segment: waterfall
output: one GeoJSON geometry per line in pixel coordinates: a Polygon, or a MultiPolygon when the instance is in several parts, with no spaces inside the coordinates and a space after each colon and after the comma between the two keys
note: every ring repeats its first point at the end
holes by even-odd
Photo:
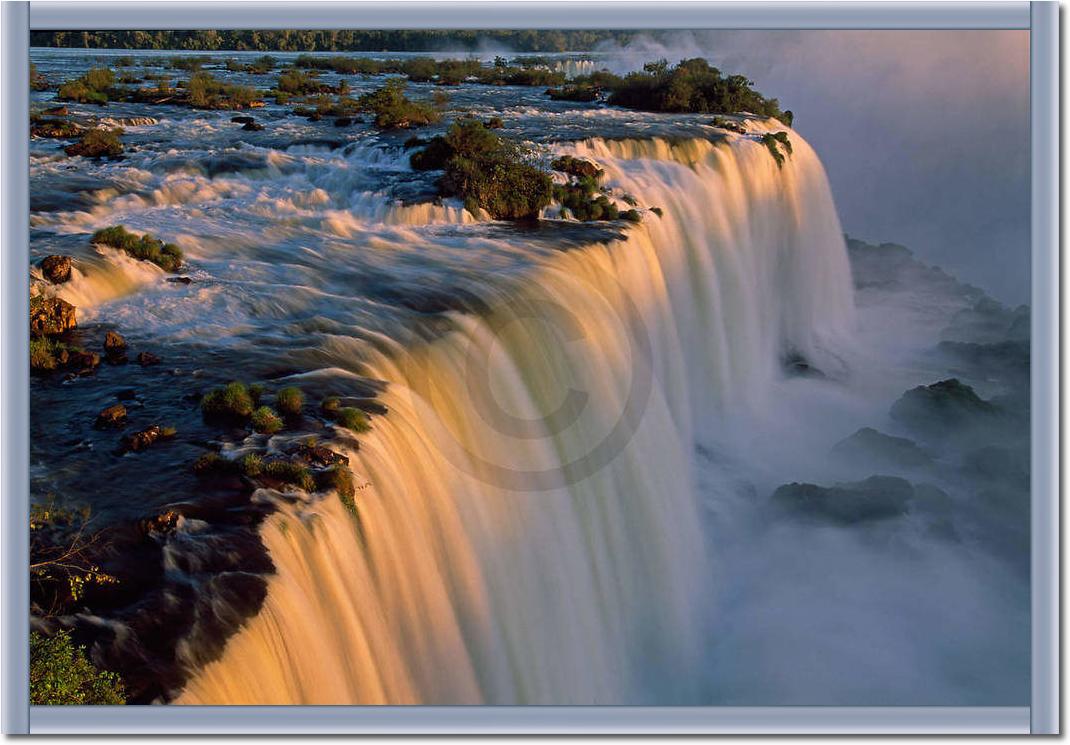
{"type": "Polygon", "coordinates": [[[853,298],[844,241],[823,169],[810,147],[792,131],[793,154],[780,166],[754,137],[732,135],[716,143],[703,140],[590,140],[558,149],[599,163],[614,194],[631,194],[650,213],[622,239],[553,255],[527,274],[486,290],[485,312],[451,315],[449,331],[426,344],[381,349],[368,361],[369,373],[391,383],[382,399],[388,408],[356,449],[346,447],[358,485],[355,516],[337,498],[283,502],[262,528],[263,538],[277,568],[262,610],[228,641],[222,658],[196,672],[177,702],[212,704],[472,703],[571,704],[697,703],[703,701],[704,625],[717,572],[707,549],[692,463],[696,441],[729,442],[742,435],[738,425],[763,415],[767,390],[782,372],[783,356],[797,353],[822,370],[836,367],[853,322],[853,298]]]}

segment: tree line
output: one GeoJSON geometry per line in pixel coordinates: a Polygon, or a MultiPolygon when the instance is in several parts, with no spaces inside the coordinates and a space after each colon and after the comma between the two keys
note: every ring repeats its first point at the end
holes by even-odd
{"type": "Polygon", "coordinates": [[[230,50],[241,51],[358,51],[365,52],[398,51],[402,52],[477,51],[489,44],[499,44],[517,52],[554,52],[587,51],[604,41],[625,43],[636,35],[637,31],[572,30],[325,30],[284,29],[280,30],[196,30],[46,31],[31,31],[30,44],[37,47],[100,48],[208,51],[230,50]]]}

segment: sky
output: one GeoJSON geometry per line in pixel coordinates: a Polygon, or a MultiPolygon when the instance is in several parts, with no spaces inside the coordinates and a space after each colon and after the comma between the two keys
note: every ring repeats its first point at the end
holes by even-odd
{"type": "Polygon", "coordinates": [[[845,232],[870,242],[896,242],[1008,304],[1028,303],[1030,289],[1029,40],[1027,31],[984,30],[880,31],[800,30],[673,32],[653,38],[642,37],[614,52],[621,61],[705,57],[726,72],[745,74],[764,95],[779,98],[782,108],[795,112],[795,129],[813,145],[825,164],[845,232]]]}

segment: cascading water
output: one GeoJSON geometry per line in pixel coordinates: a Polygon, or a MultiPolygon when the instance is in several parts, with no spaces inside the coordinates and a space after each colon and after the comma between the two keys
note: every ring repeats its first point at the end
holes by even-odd
{"type": "Polygon", "coordinates": [[[618,241],[554,255],[506,286],[485,293],[485,311],[451,315],[451,329],[428,344],[389,346],[366,362],[370,374],[390,382],[382,400],[389,410],[348,454],[358,483],[356,517],[336,499],[283,504],[261,531],[276,568],[263,609],[229,640],[222,657],[193,675],[178,703],[234,704],[429,703],[566,704],[692,702],[703,700],[705,598],[716,577],[701,526],[692,462],[696,441],[733,442],[747,418],[761,416],[765,392],[789,353],[831,371],[854,320],[851,280],[842,233],[820,161],[801,137],[791,134],[794,151],[779,168],[762,143],[730,134],[728,142],[594,139],[558,149],[596,161],[607,172],[607,185],[660,208],[618,241]]]}

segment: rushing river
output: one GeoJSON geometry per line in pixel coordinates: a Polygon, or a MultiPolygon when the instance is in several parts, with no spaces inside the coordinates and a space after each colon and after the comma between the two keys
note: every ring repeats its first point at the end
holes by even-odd
{"type": "MultiPolygon", "coordinates": [[[[61,620],[90,638],[94,660],[123,670],[146,665],[159,679],[138,688],[143,700],[185,703],[1020,704],[1028,700],[1028,442],[1020,425],[1028,395],[1028,309],[1007,309],[896,247],[847,246],[819,156],[796,131],[782,168],[759,138],[781,124],[750,118],[745,135],[713,128],[710,116],[650,114],[547,99],[542,88],[451,87],[447,115],[501,116],[504,135],[522,142],[544,163],[565,153],[598,163],[611,196],[636,201],[642,223],[575,223],[548,211],[534,227],[477,220],[458,203],[431,201],[433,175],[411,171],[402,134],[308,121],[273,103],[252,113],[265,129],[244,132],[229,112],[146,105],[70,106],[78,114],[148,122],[126,126],[124,159],[96,162],[63,156],[61,141],[31,142],[31,256],[73,255],[76,275],[56,292],[76,306],[82,335],[118,329],[132,347],[161,356],[159,367],[109,366],[75,381],[34,380],[31,476],[36,499],[50,493],[87,505],[106,523],[129,524],[177,503],[187,506],[158,563],[129,598],[61,620]],[[358,485],[355,516],[333,495],[259,490],[240,507],[229,492],[197,482],[188,466],[211,442],[229,452],[282,447],[309,433],[348,457],[358,485]],[[338,394],[372,411],[372,431],[354,438],[315,420],[273,437],[220,432],[200,420],[196,394],[231,379],[299,385],[311,401],[338,394]],[[907,479],[913,505],[895,518],[830,522],[780,509],[769,497],[780,484],[855,482],[876,474],[907,479]],[[1014,416],[964,437],[942,437],[888,415],[905,390],[955,376],[1014,416]],[[118,224],[178,243],[187,256],[189,284],[87,240],[92,231],[118,224]],[[93,416],[122,393],[141,422],[173,421],[180,437],[158,450],[116,455],[113,434],[93,430],[93,416]],[[865,426],[919,442],[925,461],[848,455],[837,445],[865,426]],[[1018,467],[1007,484],[993,484],[985,459],[1002,458],[1018,467]]],[[[97,52],[33,50],[39,72],[60,81],[99,64],[97,52]]],[[[276,76],[230,73],[218,65],[217,77],[266,89],[276,76]]],[[[164,73],[163,53],[141,53],[131,71],[164,73]]],[[[347,76],[355,94],[376,89],[383,79],[347,76]]],[[[434,85],[409,85],[410,96],[430,98],[434,85]]]]}

